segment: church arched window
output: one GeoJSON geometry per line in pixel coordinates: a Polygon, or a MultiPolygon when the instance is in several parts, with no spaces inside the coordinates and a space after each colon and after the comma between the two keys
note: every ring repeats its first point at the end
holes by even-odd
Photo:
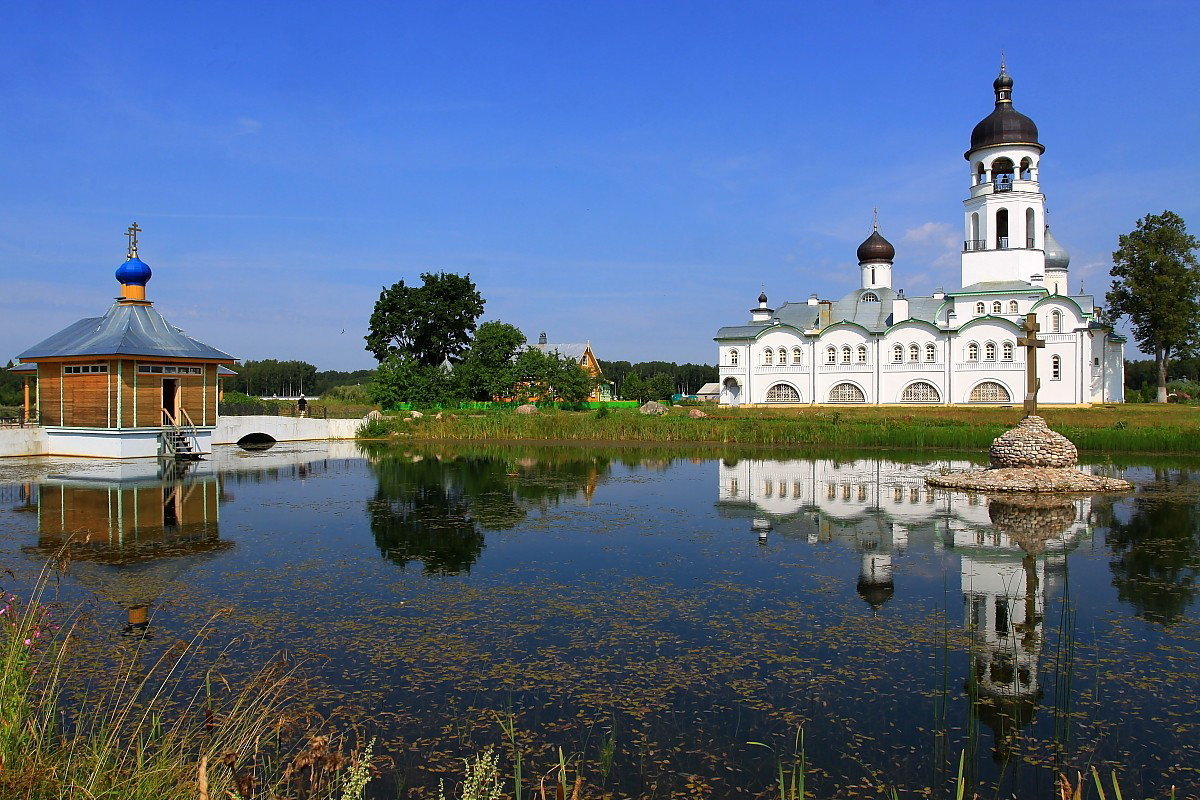
{"type": "Polygon", "coordinates": [[[1005,386],[995,381],[984,381],[973,388],[969,396],[969,402],[976,403],[1006,403],[1011,402],[1011,395],[1005,386]]]}
{"type": "Polygon", "coordinates": [[[910,362],[918,362],[920,358],[920,347],[915,343],[911,343],[908,349],[910,362]]]}
{"type": "Polygon", "coordinates": [[[737,348],[731,348],[729,351],[729,364],[732,366],[737,366],[739,357],[737,348]]]}
{"type": "Polygon", "coordinates": [[[837,360],[837,352],[835,347],[829,346],[826,350],[826,364],[835,364],[837,360]]]}
{"type": "Polygon", "coordinates": [[[851,383],[839,383],[830,389],[828,401],[831,403],[865,403],[865,396],[861,388],[851,383]]]}
{"type": "Polygon", "coordinates": [[[925,345],[925,361],[931,363],[936,362],[937,356],[937,349],[934,343],[930,342],[925,345]]]}
{"type": "Polygon", "coordinates": [[[1030,249],[1034,248],[1036,239],[1036,218],[1034,209],[1031,207],[1026,210],[1025,218],[1026,230],[1026,241],[1025,246],[1030,249]]]}
{"type": "Polygon", "coordinates": [[[857,348],[857,363],[862,364],[868,363],[868,348],[864,345],[859,345],[857,348]]]}
{"type": "Polygon", "coordinates": [[[878,295],[873,292],[864,292],[860,297],[860,302],[870,302],[875,303],[880,301],[878,295]]]}
{"type": "Polygon", "coordinates": [[[1051,380],[1061,380],[1062,374],[1062,366],[1061,357],[1055,354],[1051,359],[1051,380]]]}
{"type": "Polygon", "coordinates": [[[982,315],[986,313],[986,308],[985,303],[981,302],[977,302],[975,309],[976,314],[982,315]]]}
{"type": "MultiPolygon", "coordinates": [[[[801,402],[801,398],[797,390],[792,386],[785,383],[777,383],[769,388],[765,397],[766,402],[795,403],[801,402]]],[[[786,496],[786,490],[785,485],[782,481],[780,484],[780,496],[786,496]]]]}
{"type": "Polygon", "coordinates": [[[781,346],[778,350],[778,364],[781,366],[786,366],[787,362],[787,349],[781,346]]]}
{"type": "Polygon", "coordinates": [[[897,343],[892,346],[892,359],[893,363],[903,363],[904,348],[902,344],[897,343]]]}
{"type": "Polygon", "coordinates": [[[799,367],[802,363],[802,349],[799,347],[794,347],[792,351],[792,364],[799,367]]]}
{"type": "Polygon", "coordinates": [[[996,349],[996,344],[990,341],[985,344],[984,352],[986,361],[995,361],[997,352],[996,349]]]}
{"type": "Polygon", "coordinates": [[[993,301],[992,306],[992,314],[1000,314],[1002,311],[1002,305],[1000,301],[993,301]]]}
{"type": "Polygon", "coordinates": [[[852,349],[847,345],[842,347],[841,352],[841,360],[843,364],[848,364],[852,363],[852,349]]]}
{"type": "Polygon", "coordinates": [[[1061,310],[1056,309],[1051,312],[1051,332],[1058,333],[1062,332],[1062,328],[1063,316],[1061,310]]]}
{"type": "Polygon", "coordinates": [[[968,361],[979,361],[979,345],[975,342],[971,342],[967,344],[966,352],[968,361]]]}
{"type": "Polygon", "coordinates": [[[1032,162],[1030,158],[1026,157],[1020,161],[1020,179],[1025,180],[1031,180],[1031,174],[1032,162]]]}
{"type": "Polygon", "coordinates": [[[908,403],[935,403],[940,402],[940,394],[934,385],[926,381],[917,381],[904,388],[901,397],[901,402],[908,403]]]}
{"type": "Polygon", "coordinates": [[[770,347],[763,350],[762,361],[763,365],[768,366],[773,365],[774,357],[774,352],[770,347]]]}
{"type": "Polygon", "coordinates": [[[1003,342],[1002,351],[1002,357],[1003,361],[1010,362],[1013,360],[1014,354],[1014,343],[1010,341],[1003,342]]]}
{"type": "Polygon", "coordinates": [[[1010,300],[1008,306],[1008,312],[1011,314],[1016,314],[1019,310],[1019,306],[1017,300],[1010,300]]]}

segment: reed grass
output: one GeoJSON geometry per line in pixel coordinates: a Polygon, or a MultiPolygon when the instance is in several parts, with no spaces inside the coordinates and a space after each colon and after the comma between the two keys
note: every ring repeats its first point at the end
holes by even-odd
{"type": "MultiPolygon", "coordinates": [[[[405,414],[388,417],[362,431],[363,438],[397,437],[422,440],[511,440],[522,441],[728,444],[803,448],[846,447],[985,450],[995,437],[1021,420],[1020,409],[956,407],[819,407],[776,409],[733,409],[709,407],[707,418],[690,418],[685,408],[675,408],[662,417],[646,416],[631,408],[596,412],[574,412],[551,409],[527,416],[503,410],[468,413],[449,412],[412,419],[405,414]]],[[[1043,412],[1050,425],[1073,440],[1082,452],[1200,454],[1200,410],[1187,406],[1124,405],[1109,407],[1050,409],[1043,412]]]]}
{"type": "Polygon", "coordinates": [[[306,688],[297,666],[281,661],[265,667],[236,689],[218,678],[212,669],[194,671],[200,641],[212,633],[216,614],[189,641],[173,643],[144,671],[140,640],[128,658],[88,681],[92,688],[80,689],[71,683],[72,668],[78,666],[77,611],[58,629],[46,599],[53,568],[47,566],[24,600],[5,592],[0,620],[0,797],[24,800],[63,800],[70,797],[103,800],[251,800],[279,796],[360,800],[365,786],[364,765],[370,753],[347,761],[339,751],[341,740],[317,734],[312,716],[297,704],[306,688]]]}

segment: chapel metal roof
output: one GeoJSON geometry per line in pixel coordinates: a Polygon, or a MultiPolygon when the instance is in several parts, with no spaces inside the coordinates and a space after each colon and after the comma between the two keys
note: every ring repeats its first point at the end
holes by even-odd
{"type": "Polygon", "coordinates": [[[115,303],[103,317],[81,319],[18,355],[19,360],[78,356],[131,355],[153,357],[197,359],[213,361],[235,361],[234,357],[188,336],[180,329],[170,324],[150,305],[115,303]]]}

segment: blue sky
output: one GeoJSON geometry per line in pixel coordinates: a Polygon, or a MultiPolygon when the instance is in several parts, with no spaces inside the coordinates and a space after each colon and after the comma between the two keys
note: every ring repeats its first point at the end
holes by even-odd
{"type": "Polygon", "coordinates": [[[1102,295],[1115,239],[1145,213],[1174,209],[1200,233],[1200,57],[1200,3],[1115,3],[676,3],[644,2],[10,4],[0,39],[3,170],[0,222],[0,356],[8,357],[82,316],[99,315],[117,289],[111,273],[124,258],[124,228],[135,218],[144,229],[141,254],[156,272],[147,292],[163,313],[194,336],[245,358],[302,358],[327,369],[372,366],[361,340],[379,287],[429,271],[470,272],[488,302],[485,316],[558,341],[590,340],[601,359],[715,361],[714,329],[743,321],[763,284],[774,304],[818,294],[837,298],[858,284],[854,250],[870,230],[872,206],[898,252],[894,284],[912,294],[956,284],[969,131],[990,110],[999,49],[1006,48],[1016,107],[1036,120],[1047,149],[1040,172],[1055,235],[1073,254],[1071,283],[1102,295]]]}

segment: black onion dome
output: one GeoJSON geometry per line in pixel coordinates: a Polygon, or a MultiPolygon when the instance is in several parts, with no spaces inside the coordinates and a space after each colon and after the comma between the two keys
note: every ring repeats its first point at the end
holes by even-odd
{"type": "Polygon", "coordinates": [[[879,233],[877,229],[857,248],[857,255],[859,263],[873,261],[893,262],[895,257],[895,247],[879,233]]]}
{"type": "Polygon", "coordinates": [[[759,294],[758,301],[759,303],[764,304],[768,302],[768,299],[764,291],[759,294]]]}
{"type": "Polygon", "coordinates": [[[1013,79],[1003,70],[993,83],[996,99],[995,109],[975,126],[971,135],[971,146],[968,153],[986,147],[1003,144],[1023,144],[1035,146],[1041,152],[1045,151],[1038,139],[1038,129],[1033,120],[1013,108],[1012,101],[1013,79]]]}

